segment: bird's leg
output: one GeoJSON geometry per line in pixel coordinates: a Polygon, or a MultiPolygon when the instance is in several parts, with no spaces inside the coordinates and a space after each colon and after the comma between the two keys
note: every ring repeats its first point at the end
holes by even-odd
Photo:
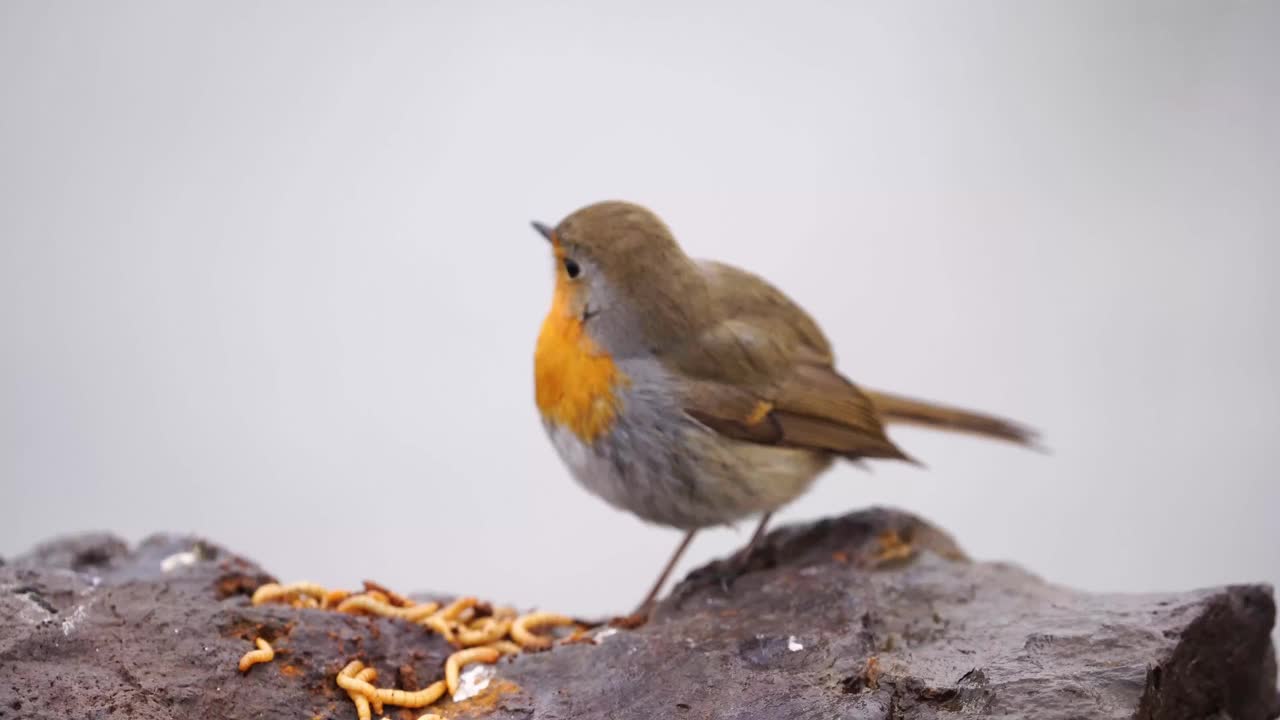
{"type": "Polygon", "coordinates": [[[720,575],[720,586],[727,593],[736,579],[745,572],[751,555],[764,533],[772,515],[771,511],[763,514],[748,543],[727,560],[728,567],[724,573],[720,575]]]}
{"type": "Polygon", "coordinates": [[[654,584],[642,602],[629,618],[622,619],[642,622],[646,619],[665,583],[689,545],[698,530],[694,529],[688,531],[668,561],[654,584]]]}
{"type": "Polygon", "coordinates": [[[751,538],[746,546],[741,552],[742,559],[745,561],[759,542],[765,531],[772,515],[772,511],[764,513],[751,538]]]}

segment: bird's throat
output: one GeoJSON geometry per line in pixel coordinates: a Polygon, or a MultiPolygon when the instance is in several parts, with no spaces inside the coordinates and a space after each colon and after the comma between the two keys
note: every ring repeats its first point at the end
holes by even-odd
{"type": "Polygon", "coordinates": [[[551,307],[542,325],[535,353],[535,380],[537,405],[544,418],[568,429],[586,443],[592,443],[611,429],[619,409],[619,401],[616,390],[627,383],[627,379],[618,369],[611,357],[601,349],[585,331],[582,319],[571,314],[567,289],[558,283],[551,307]]]}

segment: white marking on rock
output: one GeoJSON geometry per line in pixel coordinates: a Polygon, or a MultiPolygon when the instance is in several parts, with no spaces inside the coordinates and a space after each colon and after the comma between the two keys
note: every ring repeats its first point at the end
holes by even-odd
{"type": "Polygon", "coordinates": [[[451,698],[455,702],[460,702],[475,696],[488,687],[491,679],[495,673],[493,666],[486,664],[475,664],[460,674],[458,689],[451,698]]]}
{"type": "Polygon", "coordinates": [[[75,630],[79,623],[83,621],[87,616],[84,605],[79,605],[70,617],[62,622],[61,627],[64,636],[68,636],[75,630]]]}
{"type": "Polygon", "coordinates": [[[35,625],[48,620],[52,617],[52,613],[28,594],[19,592],[18,596],[24,599],[27,602],[18,610],[17,619],[26,624],[35,625]]]}
{"type": "Polygon", "coordinates": [[[194,564],[198,559],[197,554],[193,551],[185,551],[170,555],[162,560],[161,565],[162,572],[168,573],[176,569],[194,564]]]}
{"type": "Polygon", "coordinates": [[[788,637],[787,647],[789,651],[794,652],[800,651],[804,649],[804,645],[800,643],[794,635],[788,637]]]}

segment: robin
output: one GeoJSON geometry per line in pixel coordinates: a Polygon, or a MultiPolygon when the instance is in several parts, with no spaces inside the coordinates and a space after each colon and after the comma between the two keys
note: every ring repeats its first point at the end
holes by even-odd
{"type": "Polygon", "coordinates": [[[578,209],[553,228],[534,221],[533,227],[550,242],[555,268],[554,293],[535,350],[536,403],[551,441],[577,481],[600,498],[647,521],[686,531],[682,540],[635,614],[646,614],[698,529],[761,517],[743,558],[764,531],[772,513],[804,493],[836,459],[913,461],[884,433],[886,423],[909,423],[1030,445],[1033,431],[1001,418],[860,388],[835,369],[831,345],[810,315],[764,279],[727,264],[689,258],[657,215],[632,203],[609,201],[578,209]]]}

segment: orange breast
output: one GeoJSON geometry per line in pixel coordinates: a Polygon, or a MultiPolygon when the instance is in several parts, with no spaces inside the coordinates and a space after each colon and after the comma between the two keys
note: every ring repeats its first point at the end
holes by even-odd
{"type": "Polygon", "coordinates": [[[535,352],[535,378],[537,407],[545,418],[569,429],[585,442],[593,442],[611,428],[619,410],[619,401],[614,390],[628,382],[610,357],[601,350],[585,332],[580,320],[567,311],[567,291],[562,287],[557,287],[552,307],[543,323],[535,352]]]}

